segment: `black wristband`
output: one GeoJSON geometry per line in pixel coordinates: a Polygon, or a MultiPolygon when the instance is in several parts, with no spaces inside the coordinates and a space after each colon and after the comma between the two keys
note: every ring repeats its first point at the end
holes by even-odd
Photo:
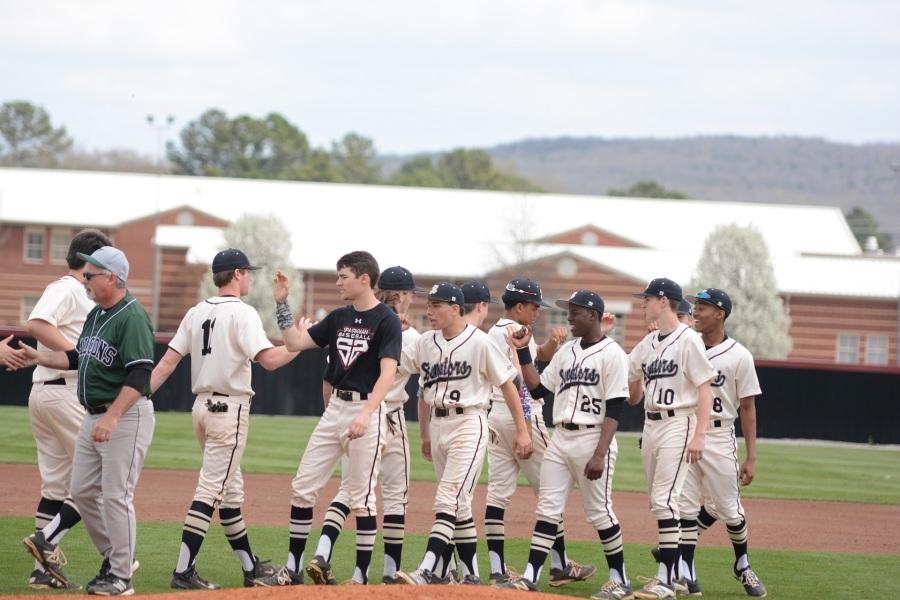
{"type": "Polygon", "coordinates": [[[78,353],[77,349],[73,349],[65,352],[68,360],[68,370],[74,370],[78,368],[78,353]]]}
{"type": "Polygon", "coordinates": [[[520,365],[524,366],[533,362],[533,358],[530,350],[527,346],[523,348],[517,348],[517,354],[520,365]]]}

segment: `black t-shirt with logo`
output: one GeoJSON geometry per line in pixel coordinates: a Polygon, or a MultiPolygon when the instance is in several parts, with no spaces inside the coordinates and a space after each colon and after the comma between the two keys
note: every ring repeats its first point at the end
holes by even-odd
{"type": "Polygon", "coordinates": [[[366,393],[371,393],[380,374],[380,360],[387,357],[399,361],[402,344],[402,333],[399,317],[386,305],[380,302],[376,307],[362,312],[358,311],[351,305],[336,309],[308,330],[312,340],[320,347],[328,347],[328,359],[324,379],[338,389],[366,393]]]}

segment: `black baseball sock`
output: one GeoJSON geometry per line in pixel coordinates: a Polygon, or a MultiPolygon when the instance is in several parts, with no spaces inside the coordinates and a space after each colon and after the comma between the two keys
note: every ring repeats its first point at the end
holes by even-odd
{"type": "Polygon", "coordinates": [[[690,519],[680,519],[681,538],[678,549],[679,555],[679,562],[678,569],[680,577],[695,581],[696,577],[694,569],[694,559],[696,546],[698,538],[698,525],[696,520],[690,519]]]}
{"type": "Polygon", "coordinates": [[[679,521],[676,519],[658,519],[660,566],[658,573],[658,578],[666,585],[672,586],[673,580],[676,574],[676,566],[678,558],[678,546],[680,539],[680,534],[679,521]]]}
{"type": "Polygon", "coordinates": [[[419,568],[433,573],[439,559],[443,554],[447,545],[452,541],[455,529],[455,516],[447,513],[437,513],[435,520],[430,531],[425,554],[419,568]]]}
{"type": "Polygon", "coordinates": [[[551,564],[551,569],[565,569],[567,564],[566,550],[565,549],[564,522],[560,520],[557,527],[556,538],[550,552],[551,564]]]}
{"type": "Polygon", "coordinates": [[[535,583],[537,583],[545,561],[550,550],[555,542],[558,529],[558,523],[538,520],[535,525],[532,535],[527,567],[523,576],[535,583]]]}
{"type": "Polygon", "coordinates": [[[356,516],[356,568],[354,574],[353,579],[359,583],[368,583],[368,576],[377,530],[377,516],[356,516]]]}
{"type": "Polygon", "coordinates": [[[396,576],[396,572],[400,569],[405,532],[405,515],[384,515],[382,528],[383,532],[384,556],[384,576],[391,577],[396,576]]]}
{"type": "Polygon", "coordinates": [[[471,518],[462,521],[457,521],[454,540],[459,555],[460,561],[466,570],[467,574],[478,577],[479,573],[476,557],[477,549],[477,531],[473,519],[471,518]]]}
{"type": "Polygon", "coordinates": [[[609,528],[604,530],[598,530],[598,534],[601,540],[606,560],[610,570],[610,578],[618,581],[619,583],[626,584],[628,580],[625,572],[624,559],[624,544],[620,525],[616,524],[609,528]]]}
{"type": "Polygon", "coordinates": [[[705,506],[701,506],[698,518],[698,529],[700,533],[706,530],[712,526],[716,523],[717,519],[713,516],[706,510],[705,506]]]}
{"type": "Polygon", "coordinates": [[[296,573],[302,569],[306,544],[311,528],[313,516],[313,507],[300,507],[291,505],[290,518],[290,529],[289,552],[287,565],[288,569],[296,573]]]}
{"type": "Polygon", "coordinates": [[[342,530],[347,517],[350,511],[349,507],[339,502],[332,502],[326,513],[321,534],[318,543],[316,554],[330,561],[332,554],[334,545],[342,530]]]}
{"type": "Polygon", "coordinates": [[[506,573],[506,569],[504,549],[505,545],[505,527],[504,523],[505,509],[496,506],[487,505],[485,511],[485,533],[487,544],[491,573],[506,573]]]}
{"type": "Polygon", "coordinates": [[[208,530],[214,511],[213,507],[206,503],[194,500],[191,505],[186,516],[182,533],[182,541],[178,559],[175,570],[179,573],[183,573],[193,567],[200,549],[208,530]]]}
{"type": "Polygon", "coordinates": [[[226,537],[233,551],[240,562],[244,571],[251,571],[254,567],[254,556],[249,542],[249,538],[247,532],[242,516],[241,508],[219,508],[219,517],[226,537]]]}

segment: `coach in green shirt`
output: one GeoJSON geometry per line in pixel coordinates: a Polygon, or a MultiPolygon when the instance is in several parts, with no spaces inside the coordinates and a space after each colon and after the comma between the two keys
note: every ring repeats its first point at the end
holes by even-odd
{"type": "MultiPolygon", "coordinates": [[[[90,255],[78,254],[87,264],[83,275],[88,294],[97,304],[88,315],[75,350],[67,352],[38,352],[26,347],[23,352],[31,362],[60,369],[78,369],[78,396],[87,413],[76,441],[71,484],[71,493],[93,543],[104,557],[99,573],[87,586],[87,593],[103,595],[129,595],[134,592],[131,581],[135,547],[136,527],[133,496],[146,453],[152,439],[155,422],[152,404],[147,397],[154,350],[152,325],[144,308],[126,289],[129,267],[125,253],[106,245],[90,255]]],[[[38,532],[25,540],[25,544],[53,577],[59,566],[55,548],[38,532]]]]}

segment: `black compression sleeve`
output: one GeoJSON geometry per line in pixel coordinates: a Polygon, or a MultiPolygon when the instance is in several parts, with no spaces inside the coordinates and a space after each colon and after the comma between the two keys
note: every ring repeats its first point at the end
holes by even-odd
{"type": "Polygon", "coordinates": [[[618,397],[606,401],[606,410],[605,417],[620,421],[621,414],[625,401],[625,397],[618,397]]]}
{"type": "Polygon", "coordinates": [[[72,349],[65,352],[68,360],[68,370],[74,370],[78,368],[78,354],[77,349],[72,349]]]}
{"type": "Polygon", "coordinates": [[[130,387],[143,394],[150,381],[152,366],[146,363],[141,363],[128,368],[126,379],[123,385],[130,387]]]}
{"type": "Polygon", "coordinates": [[[543,398],[552,392],[546,388],[542,384],[538,384],[538,386],[534,389],[529,389],[529,392],[532,398],[538,399],[543,398]]]}

